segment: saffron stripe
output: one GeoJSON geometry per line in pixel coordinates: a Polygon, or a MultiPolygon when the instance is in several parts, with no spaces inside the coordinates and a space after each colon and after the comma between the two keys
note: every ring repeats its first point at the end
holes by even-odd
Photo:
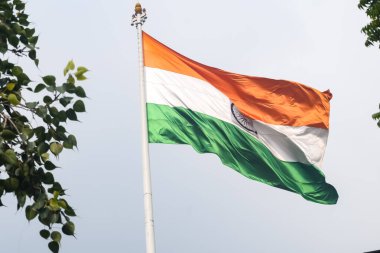
{"type": "Polygon", "coordinates": [[[242,113],[252,119],[259,120],[266,123],[277,125],[300,126],[309,126],[327,129],[329,128],[329,112],[330,108],[329,101],[333,95],[328,91],[322,92],[302,84],[295,82],[243,75],[228,72],[201,64],[186,57],[165,46],[147,34],[143,32],[144,62],[145,66],[169,71],[193,77],[207,82],[220,91],[232,101],[242,113]]]}

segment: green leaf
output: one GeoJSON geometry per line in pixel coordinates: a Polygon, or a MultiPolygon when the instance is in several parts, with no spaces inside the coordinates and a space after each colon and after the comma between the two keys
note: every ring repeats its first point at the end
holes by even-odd
{"type": "Polygon", "coordinates": [[[47,139],[49,139],[49,140],[55,136],[55,130],[52,128],[51,127],[48,131],[48,133],[46,133],[47,139]]]}
{"type": "Polygon", "coordinates": [[[19,34],[22,33],[23,29],[22,28],[19,24],[15,22],[16,23],[12,23],[11,26],[11,27],[15,32],[15,33],[19,34]]]}
{"type": "Polygon", "coordinates": [[[62,140],[66,140],[67,138],[65,134],[66,133],[66,129],[62,126],[58,126],[56,129],[56,132],[58,139],[62,140]]]}
{"type": "Polygon", "coordinates": [[[68,149],[72,149],[74,146],[77,147],[77,143],[76,139],[74,135],[69,135],[66,140],[65,140],[63,144],[64,148],[68,149]]]}
{"type": "Polygon", "coordinates": [[[82,74],[83,75],[76,75],[77,80],[82,81],[87,79],[87,77],[82,74]]]}
{"type": "Polygon", "coordinates": [[[50,235],[50,232],[48,230],[44,229],[40,231],[40,236],[45,239],[48,239],[50,235]]]}
{"type": "Polygon", "coordinates": [[[22,68],[18,66],[14,66],[12,69],[12,72],[16,77],[21,75],[23,73],[23,69],[22,68]]]}
{"type": "Polygon", "coordinates": [[[78,121],[78,119],[76,114],[74,110],[72,109],[70,109],[66,111],[67,115],[68,118],[73,121],[78,121]]]}
{"type": "Polygon", "coordinates": [[[75,102],[73,106],[74,111],[79,112],[85,112],[85,105],[83,101],[81,100],[79,100],[75,102]]]}
{"type": "Polygon", "coordinates": [[[58,204],[61,208],[66,209],[67,209],[68,205],[66,201],[67,200],[61,199],[59,201],[58,199],[58,204]]]}
{"type": "Polygon", "coordinates": [[[67,118],[66,111],[61,110],[61,112],[60,110],[57,116],[58,118],[61,122],[66,122],[67,118]]]}
{"type": "Polygon", "coordinates": [[[18,82],[21,83],[19,84],[24,86],[26,85],[31,81],[28,76],[24,73],[21,73],[18,77],[17,75],[18,82]]]}
{"type": "Polygon", "coordinates": [[[59,101],[65,108],[69,103],[70,105],[70,103],[73,98],[71,97],[64,97],[60,99],[59,101]]]}
{"type": "Polygon", "coordinates": [[[89,71],[86,67],[80,66],[77,68],[77,73],[82,74],[83,74],[89,71]]]}
{"type": "Polygon", "coordinates": [[[6,42],[5,43],[1,43],[0,41],[0,53],[5,54],[8,50],[8,46],[6,42]]]}
{"type": "MultiPolygon", "coordinates": [[[[48,216],[51,216],[52,211],[47,207],[43,207],[39,212],[39,218],[41,218],[42,220],[46,220],[50,217],[48,216]]],[[[46,223],[49,224],[49,222],[46,223]]]]}
{"type": "MultiPolygon", "coordinates": [[[[57,199],[59,195],[59,192],[58,191],[54,191],[53,193],[54,199],[58,200],[57,199]]],[[[57,203],[58,205],[58,202],[57,203]]]]}
{"type": "Polygon", "coordinates": [[[6,152],[0,154],[1,159],[5,162],[9,164],[14,165],[16,164],[18,160],[15,153],[12,149],[9,149],[5,151],[6,152]]]}
{"type": "Polygon", "coordinates": [[[69,83],[64,83],[63,86],[68,93],[75,93],[76,89],[76,86],[74,84],[67,82],[69,83]]]}
{"type": "Polygon", "coordinates": [[[40,194],[35,202],[32,206],[35,210],[39,210],[45,206],[47,199],[47,195],[43,193],[44,194],[40,194]]]}
{"type": "Polygon", "coordinates": [[[30,36],[29,41],[32,45],[36,45],[38,40],[38,36],[33,36],[35,37],[31,37],[30,36]]]}
{"type": "Polygon", "coordinates": [[[74,235],[75,231],[75,226],[73,222],[70,221],[66,223],[62,226],[62,232],[67,235],[74,235]]]}
{"type": "Polygon", "coordinates": [[[46,106],[41,106],[43,105],[39,106],[36,110],[36,114],[42,118],[45,118],[47,115],[47,110],[46,106]]]}
{"type": "Polygon", "coordinates": [[[48,108],[49,112],[52,117],[57,117],[59,112],[57,108],[53,106],[48,108]]]}
{"type": "Polygon", "coordinates": [[[11,82],[7,84],[6,87],[8,91],[11,91],[15,88],[16,84],[11,82]]]}
{"type": "Polygon", "coordinates": [[[61,144],[57,142],[54,142],[50,144],[50,151],[56,156],[60,155],[58,154],[62,152],[63,148],[62,144],[61,144]]]}
{"type": "Polygon", "coordinates": [[[27,28],[26,27],[25,32],[27,37],[32,37],[34,35],[35,31],[34,27],[33,29],[27,28]]]}
{"type": "Polygon", "coordinates": [[[378,113],[374,113],[372,116],[373,119],[375,120],[379,120],[380,118],[380,112],[376,112],[378,113]]]}
{"type": "Polygon", "coordinates": [[[24,127],[22,130],[22,133],[26,138],[28,140],[33,137],[34,133],[33,130],[28,127],[24,127]]]}
{"type": "Polygon", "coordinates": [[[43,120],[43,121],[49,125],[52,123],[52,117],[50,115],[46,115],[43,120]]]}
{"type": "Polygon", "coordinates": [[[65,209],[65,214],[69,216],[75,217],[76,215],[75,211],[69,206],[65,209]]]}
{"type": "Polygon", "coordinates": [[[49,206],[55,211],[56,211],[60,210],[60,208],[58,204],[58,200],[53,198],[49,200],[49,206]]]}
{"type": "Polygon", "coordinates": [[[50,92],[54,92],[56,90],[55,86],[48,86],[47,85],[46,90],[50,92]]]}
{"type": "Polygon", "coordinates": [[[72,77],[71,73],[67,79],[67,82],[74,85],[75,84],[75,80],[73,76],[72,77]]]}
{"type": "MultiPolygon", "coordinates": [[[[57,127],[60,125],[60,119],[59,121],[58,117],[54,117],[52,120],[52,124],[57,127]]],[[[62,140],[60,139],[55,139],[58,140],[62,140]]]]}
{"type": "Polygon", "coordinates": [[[50,241],[52,242],[49,242],[48,246],[50,250],[54,253],[58,253],[59,251],[59,243],[55,241],[50,241]]]}
{"type": "Polygon", "coordinates": [[[15,169],[14,174],[17,178],[18,177],[20,176],[22,172],[22,168],[19,167],[15,169]]]}
{"type": "Polygon", "coordinates": [[[65,77],[70,70],[74,70],[75,69],[75,65],[73,61],[74,60],[70,60],[67,64],[64,70],[64,75],[65,77]]]}
{"type": "Polygon", "coordinates": [[[37,93],[41,91],[45,88],[47,87],[43,84],[41,83],[39,84],[35,87],[34,92],[37,93]]]}
{"type": "Polygon", "coordinates": [[[34,130],[35,134],[39,140],[40,141],[41,141],[45,140],[46,136],[45,131],[46,129],[42,126],[41,126],[34,128],[34,130]]]}
{"type": "Polygon", "coordinates": [[[17,36],[13,34],[9,36],[8,39],[9,43],[14,47],[16,48],[18,46],[19,42],[19,40],[17,36]]]}
{"type": "Polygon", "coordinates": [[[46,173],[45,173],[42,179],[42,182],[46,184],[53,184],[54,182],[54,178],[52,173],[48,172],[46,173]]]}
{"type": "Polygon", "coordinates": [[[81,66],[77,68],[77,72],[74,74],[78,80],[84,80],[87,78],[83,75],[87,72],[88,72],[88,69],[82,66],[81,66]]]}
{"type": "MultiPolygon", "coordinates": [[[[42,156],[41,157],[42,159],[45,163],[49,160],[49,153],[44,153],[40,155],[42,156]]],[[[46,163],[45,165],[46,168],[46,163]]]]}
{"type": "Polygon", "coordinates": [[[47,76],[42,77],[43,81],[49,86],[53,86],[57,85],[55,83],[56,79],[55,77],[51,75],[47,75],[47,76]]]}
{"type": "Polygon", "coordinates": [[[28,46],[29,44],[27,37],[23,35],[21,35],[19,39],[20,39],[20,40],[24,45],[28,46]]]}
{"type": "Polygon", "coordinates": [[[66,90],[65,86],[58,86],[56,89],[58,92],[62,94],[66,92],[66,90]]]}
{"type": "Polygon", "coordinates": [[[36,58],[36,50],[30,50],[28,54],[28,56],[31,58],[29,59],[35,60],[36,58]]]}
{"type": "Polygon", "coordinates": [[[19,180],[17,178],[13,177],[9,178],[8,178],[4,180],[4,187],[5,191],[10,192],[12,192],[16,190],[17,188],[18,190],[19,184],[19,180]]]}
{"type": "Polygon", "coordinates": [[[55,165],[50,161],[46,161],[44,165],[45,169],[51,171],[49,170],[53,170],[58,167],[55,165]]]}
{"type": "Polygon", "coordinates": [[[33,219],[37,216],[38,212],[34,209],[33,210],[32,206],[27,206],[25,209],[25,214],[28,221],[29,221],[33,219]]]}
{"type": "Polygon", "coordinates": [[[30,175],[30,169],[27,163],[24,163],[22,166],[22,176],[27,177],[30,175]]]}
{"type": "Polygon", "coordinates": [[[61,220],[60,215],[59,213],[55,212],[53,214],[52,212],[51,218],[50,220],[51,224],[56,223],[60,220],[61,220]]]}
{"type": "Polygon", "coordinates": [[[1,132],[1,137],[6,140],[12,140],[18,136],[12,131],[6,129],[1,132]]]}
{"type": "Polygon", "coordinates": [[[38,220],[43,224],[49,227],[50,229],[51,227],[51,214],[52,212],[47,208],[42,208],[44,209],[40,210],[38,217],[38,220]]]}
{"type": "Polygon", "coordinates": [[[47,104],[51,104],[53,101],[53,99],[49,96],[44,96],[43,101],[43,102],[47,104]]]}
{"type": "Polygon", "coordinates": [[[21,192],[17,194],[17,198],[18,204],[17,203],[18,208],[23,207],[25,205],[26,199],[26,194],[23,192],[21,192]]]}
{"type": "MultiPolygon", "coordinates": [[[[23,115],[22,115],[18,112],[16,113],[15,111],[14,114],[12,116],[17,118],[17,120],[23,123],[29,122],[28,118],[23,115]]],[[[16,122],[16,125],[20,123],[18,122],[16,122]]],[[[19,126],[20,128],[22,127],[20,126],[19,126]]]]}
{"type": "Polygon", "coordinates": [[[29,16],[23,13],[22,13],[20,14],[19,15],[19,21],[21,25],[27,26],[31,23],[27,21],[27,17],[29,16]]]}
{"type": "Polygon", "coordinates": [[[12,93],[13,94],[9,94],[7,100],[8,98],[9,103],[10,103],[15,106],[19,104],[20,102],[16,95],[12,93]]]}
{"type": "Polygon", "coordinates": [[[38,104],[38,102],[27,102],[26,101],[25,106],[30,109],[35,109],[38,104]]]}
{"type": "Polygon", "coordinates": [[[75,94],[79,97],[85,98],[86,96],[86,94],[84,90],[81,86],[77,86],[79,87],[76,87],[75,92],[75,94]]]}
{"type": "Polygon", "coordinates": [[[60,192],[61,195],[65,195],[61,193],[64,193],[64,191],[62,187],[58,182],[54,182],[53,186],[52,187],[48,189],[48,192],[53,194],[56,191],[60,192]]]}
{"type": "Polygon", "coordinates": [[[75,136],[73,135],[69,135],[67,140],[74,146],[77,147],[77,141],[75,136]]]}
{"type": "Polygon", "coordinates": [[[16,10],[21,11],[25,9],[25,3],[24,3],[20,1],[21,2],[15,3],[15,8],[16,10]]]}
{"type": "Polygon", "coordinates": [[[60,242],[62,237],[61,233],[57,231],[53,231],[51,234],[51,239],[56,242],[58,243],[60,242]]]}
{"type": "Polygon", "coordinates": [[[49,145],[47,143],[43,142],[44,143],[39,144],[37,148],[38,154],[41,155],[45,153],[49,150],[49,145]]]}

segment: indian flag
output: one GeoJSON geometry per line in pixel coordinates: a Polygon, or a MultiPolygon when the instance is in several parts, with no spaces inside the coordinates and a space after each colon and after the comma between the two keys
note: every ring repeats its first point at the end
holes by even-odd
{"type": "Polygon", "coordinates": [[[147,118],[150,143],[183,144],[191,145],[198,153],[215,153],[225,165],[235,170],[250,179],[300,194],[307,200],[324,204],[336,204],[338,197],[337,192],[333,186],[327,183],[321,169],[329,131],[329,102],[333,95],[328,91],[322,92],[296,82],[235,74],[201,64],[178,53],[164,45],[147,34],[143,32],[143,44],[145,79],[147,92],[147,118]]]}

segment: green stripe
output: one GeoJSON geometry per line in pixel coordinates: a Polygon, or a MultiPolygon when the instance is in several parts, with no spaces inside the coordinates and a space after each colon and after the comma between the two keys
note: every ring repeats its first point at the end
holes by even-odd
{"type": "Polygon", "coordinates": [[[198,153],[213,153],[217,155],[225,165],[232,168],[243,175],[251,179],[276,187],[298,193],[308,200],[319,203],[326,204],[336,204],[338,197],[337,192],[333,186],[325,182],[324,175],[319,169],[312,165],[303,164],[298,162],[288,162],[282,161],[275,157],[266,146],[254,137],[231,124],[207,115],[184,108],[180,107],[173,107],[148,103],[147,105],[149,136],[149,143],[184,144],[190,144],[198,153]]]}

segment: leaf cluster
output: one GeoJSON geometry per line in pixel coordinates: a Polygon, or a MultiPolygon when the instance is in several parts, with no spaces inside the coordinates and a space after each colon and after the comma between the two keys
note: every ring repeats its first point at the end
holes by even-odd
{"type": "Polygon", "coordinates": [[[379,43],[379,49],[380,47],[380,0],[360,0],[358,7],[360,9],[365,10],[365,12],[370,19],[370,23],[363,27],[361,31],[367,36],[367,38],[365,42],[365,46],[367,47],[372,46],[378,43],[379,43]]]}
{"type": "Polygon", "coordinates": [[[43,76],[39,82],[32,82],[21,66],[10,61],[10,57],[27,57],[38,66],[37,49],[38,38],[25,13],[25,3],[20,0],[0,0],[0,162],[0,206],[4,206],[1,200],[4,195],[11,194],[17,199],[17,210],[24,208],[27,221],[38,220],[45,228],[39,232],[42,238],[49,239],[48,247],[53,252],[59,251],[62,234],[71,236],[75,235],[75,226],[71,218],[77,214],[65,198],[65,190],[54,176],[54,172],[57,167],[55,159],[66,149],[74,149],[77,145],[76,137],[66,130],[67,124],[73,121],[78,121],[78,114],[86,111],[83,100],[86,96],[85,90],[77,83],[86,79],[85,74],[88,70],[83,66],[76,67],[73,61],[69,61],[63,72],[64,83],[59,84],[55,76],[51,75],[43,76]],[[38,94],[39,100],[30,100],[30,94],[38,94]]]}
{"type": "Polygon", "coordinates": [[[18,56],[27,56],[31,59],[38,65],[38,62],[36,50],[36,45],[39,37],[35,34],[35,29],[30,27],[30,23],[28,20],[28,16],[25,12],[25,3],[20,0],[0,0],[0,53],[11,52],[18,56]]]}
{"type": "MultiPolygon", "coordinates": [[[[372,117],[373,119],[378,121],[377,124],[377,125],[380,129],[380,112],[378,112],[373,114],[372,113],[372,117]]],[[[379,111],[380,109],[380,103],[379,105],[379,111]]]]}

